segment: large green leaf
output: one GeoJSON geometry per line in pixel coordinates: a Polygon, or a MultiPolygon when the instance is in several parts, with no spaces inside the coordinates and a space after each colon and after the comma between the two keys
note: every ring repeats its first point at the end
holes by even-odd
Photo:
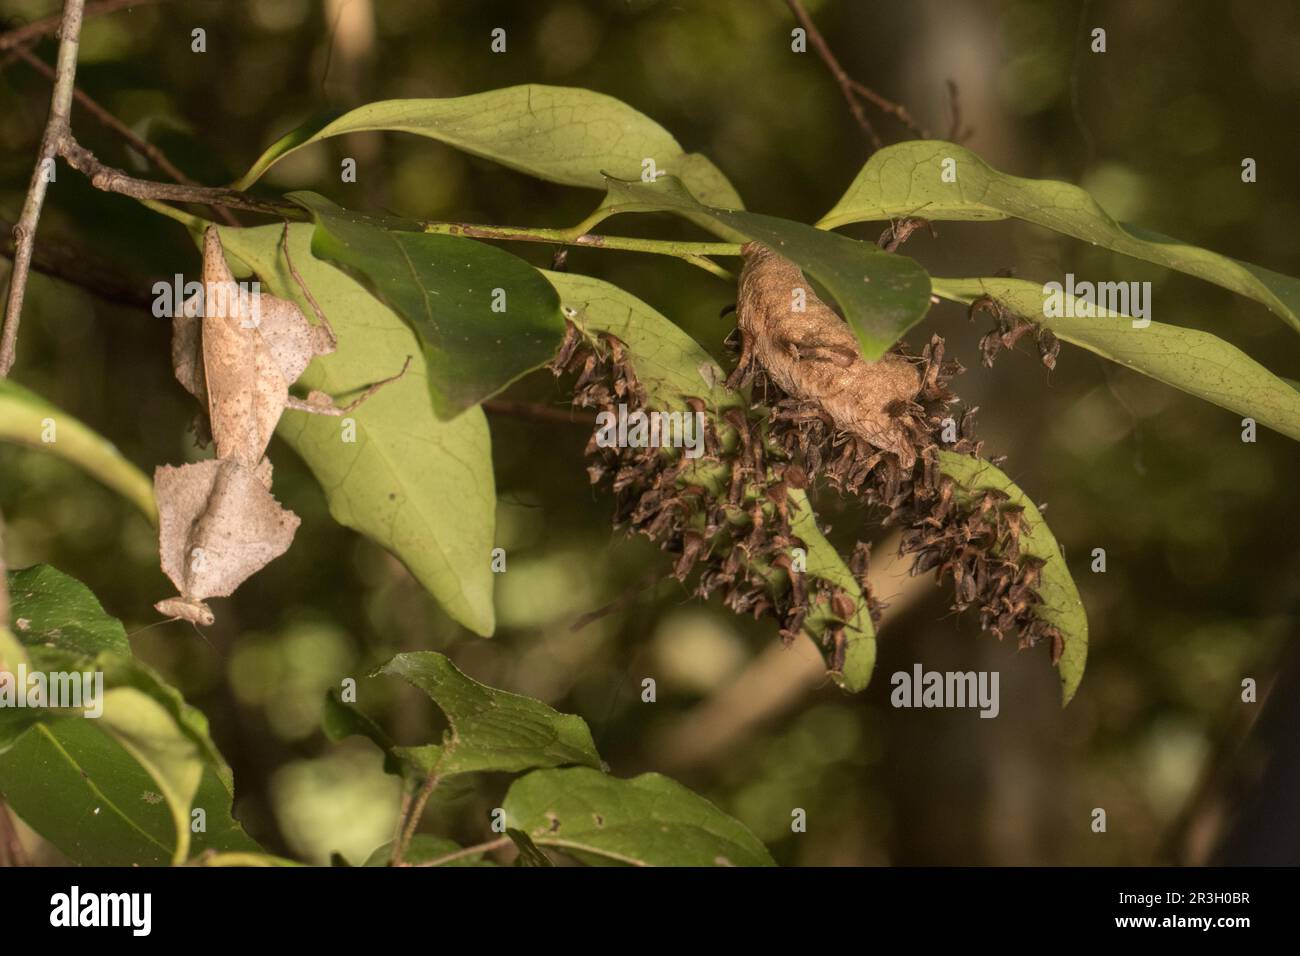
{"type": "Polygon", "coordinates": [[[643,160],[652,159],[657,169],[679,175],[704,202],[731,207],[742,206],[740,198],[722,173],[703,155],[685,153],[672,135],[652,120],[621,101],[590,90],[533,84],[511,87],[456,98],[388,100],[369,104],[334,118],[318,118],[287,134],[267,149],[235,186],[245,190],[279,159],[307,145],[329,137],[364,131],[399,131],[429,137],[544,180],[575,186],[604,188],[603,171],[625,179],[641,175],[643,160]]]}
{"type": "Polygon", "coordinates": [[[111,489],[119,493],[156,523],[157,515],[151,481],[108,441],[79,421],[10,379],[0,377],[0,440],[14,442],[51,453],[81,468],[111,489]],[[54,424],[53,441],[45,441],[47,419],[54,424]]]}
{"type": "Polygon", "coordinates": [[[202,749],[205,759],[218,766],[221,777],[230,780],[230,772],[208,734],[208,722],[201,712],[187,704],[178,691],[166,684],[154,671],[132,658],[126,632],[120,621],[107,613],[91,590],[82,583],[46,564],[8,572],[15,634],[30,651],[73,666],[91,664],[104,671],[106,687],[133,687],[161,703],[202,749]]]}
{"type": "Polygon", "coordinates": [[[940,450],[939,455],[941,472],[956,481],[959,497],[966,499],[977,497],[985,490],[995,490],[1007,496],[1009,504],[1023,508],[1023,521],[1019,542],[1021,555],[1037,558],[1044,562],[1036,589],[1043,602],[1034,609],[1037,615],[1060,630],[1065,644],[1057,667],[1062,687],[1063,704],[1068,704],[1077,690],[1085,668],[1088,644],[1088,623],[1083,604],[1059,545],[1034,502],[997,467],[982,459],[940,450]]]}
{"type": "Polygon", "coordinates": [[[761,214],[711,207],[697,200],[679,179],[667,175],[653,182],[607,180],[608,192],[602,208],[607,213],[666,211],[690,217],[724,239],[737,242],[759,241],[792,261],[839,306],[858,339],[865,358],[875,360],[896,343],[901,336],[923,318],[930,305],[930,277],[915,261],[900,255],[883,252],[875,244],[853,240],[797,222],[761,214]]]}
{"type": "Polygon", "coordinates": [[[445,656],[432,652],[416,652],[396,655],[379,673],[400,676],[429,695],[444,713],[450,726],[441,744],[395,749],[396,755],[441,778],[479,771],[517,772],[540,767],[554,767],[575,764],[597,767],[602,766],[587,725],[579,716],[563,714],[538,701],[488,687],[464,675],[445,656]]]}
{"type": "Polygon", "coordinates": [[[316,222],[311,251],[352,274],[414,329],[422,345],[432,403],[439,418],[450,419],[502,390],[512,382],[549,361],[563,339],[564,322],[555,290],[528,263],[501,249],[471,239],[422,233],[420,225],[386,217],[371,217],[339,207],[316,193],[296,192],[287,197],[310,210],[316,222]]]}
{"type": "MultiPolygon", "coordinates": [[[[490,560],[495,521],[495,490],[486,417],[475,408],[446,423],[433,414],[420,347],[411,329],[353,279],[310,254],[313,225],[296,224],[289,228],[292,262],[330,320],[338,339],[338,351],[313,362],[300,379],[302,386],[342,397],[398,372],[409,355],[415,357],[405,377],[382,388],[348,418],[341,419],[289,411],[282,417],[277,431],[306,462],[324,490],[334,519],[360,532],[397,555],[451,617],[477,633],[487,635],[494,630],[490,560]],[[349,420],[355,427],[355,442],[343,441],[349,420]]],[[[279,225],[246,229],[221,229],[222,244],[275,294],[307,306],[281,255],[279,225]]]]}
{"type": "Polygon", "coordinates": [[[230,771],[211,740],[205,718],[152,671],[132,658],[121,623],[105,613],[91,592],[79,582],[44,565],[8,574],[15,634],[27,652],[29,673],[102,673],[104,692],[102,717],[84,717],[74,712],[32,708],[0,710],[0,793],[27,823],[80,864],[155,864],[181,860],[192,850],[256,851],[258,847],[231,816],[233,785],[230,771]],[[191,834],[191,808],[204,810],[205,831],[191,834]]]}
{"type": "Polygon", "coordinates": [[[8,576],[15,628],[20,639],[27,645],[55,647],[90,657],[106,651],[129,657],[131,652],[125,629],[119,620],[107,614],[93,592],[80,582],[48,565],[37,566],[10,572],[8,576]]]}
{"type": "Polygon", "coordinates": [[[90,720],[70,719],[36,724],[0,754],[0,795],[28,825],[77,863],[94,866],[165,865],[172,862],[178,843],[173,813],[165,803],[154,778],[108,734],[90,720]]]}
{"type": "Polygon", "coordinates": [[[503,803],[509,827],[522,829],[537,846],[557,849],[589,865],[686,866],[768,866],[774,863],[765,846],[741,823],[721,812],[712,803],[665,776],[649,773],[623,780],[586,768],[535,771],[512,784],[503,803]]]}
{"type": "MultiPolygon", "coordinates": [[[[170,811],[176,837],[172,863],[181,863],[187,858],[190,842],[190,813],[203,773],[202,757],[198,747],[186,734],[163,705],[132,687],[120,687],[104,692],[104,710],[97,726],[130,754],[158,785],[162,799],[170,811]]],[[[118,781],[104,781],[106,787],[116,787],[118,781]]]]}
{"type": "Polygon", "coordinates": [[[1300,330],[1300,280],[1227,257],[1111,218],[1087,192],[1071,184],[1011,176],[992,169],[978,155],[951,143],[931,140],[903,143],[880,150],[872,156],[838,202],[817,225],[826,230],[853,222],[882,220],[912,215],[934,220],[997,220],[1013,216],[1115,251],[1190,274],[1260,302],[1291,325],[1300,330]],[[943,181],[943,162],[948,159],[955,160],[955,182],[943,181]]]}
{"type": "Polygon", "coordinates": [[[1229,343],[1209,333],[1155,322],[1134,329],[1128,316],[1116,314],[1104,317],[1056,317],[1044,315],[1044,295],[1040,284],[1023,280],[999,278],[957,279],[933,279],[937,295],[967,304],[988,294],[1019,315],[1050,328],[1059,338],[1243,416],[1248,416],[1292,438],[1300,439],[1300,392],[1229,343]]]}
{"type": "MultiPolygon", "coordinates": [[[[744,405],[744,397],[723,387],[726,376],[708,353],[678,326],[639,299],[604,281],[576,274],[546,272],[547,278],[555,285],[575,324],[591,335],[606,331],[626,344],[639,381],[646,389],[648,406],[658,410],[680,409],[688,397],[702,398],[715,417],[728,408],[744,405]]],[[[793,529],[807,549],[807,573],[842,588],[853,599],[856,611],[848,623],[846,654],[843,668],[831,675],[841,687],[854,693],[866,687],[875,664],[875,632],[859,586],[841,558],[822,533],[805,494],[793,489],[790,494],[793,529]]],[[[810,614],[805,627],[817,635],[829,619],[820,607],[810,614]]]]}

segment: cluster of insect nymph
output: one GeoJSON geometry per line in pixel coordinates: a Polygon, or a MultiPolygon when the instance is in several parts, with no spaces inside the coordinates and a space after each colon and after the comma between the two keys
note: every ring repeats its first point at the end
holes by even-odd
{"type": "MultiPolygon", "coordinates": [[[[757,242],[745,246],[735,328],[725,344],[740,355],[725,392],[733,401],[709,412],[705,457],[696,463],[655,448],[588,447],[590,481],[608,486],[615,496],[614,521],[677,555],[672,574],[683,583],[698,569],[693,592],[703,598],[721,590],[724,604],[736,613],[775,618],[786,643],[805,630],[823,644],[832,673],[842,666],[847,635],[863,609],[852,593],[821,578],[800,573],[790,554],[804,544],[793,529],[791,490],[815,492],[822,483],[865,504],[881,525],[901,528],[901,552],[913,558],[912,574],[935,572],[938,580],[952,580],[954,611],[977,608],[982,627],[999,638],[1016,635],[1022,648],[1046,642],[1056,664],[1064,648],[1061,632],[1036,614],[1042,560],[1022,553],[1023,511],[995,489],[970,491],[941,472],[939,451],[980,458],[982,445],[972,437],[975,407],[953,418],[951,380],[965,369],[944,355],[945,341],[935,334],[917,355],[900,342],[876,363],[863,360],[845,322],[809,290],[806,308],[791,314],[791,287],[805,280],[797,266],[757,242]]],[[[620,402],[639,408],[648,400],[625,344],[612,334],[588,331],[572,321],[552,371],[576,375],[573,402],[580,407],[607,409],[620,402]]],[[[985,365],[1028,332],[1036,333],[1042,362],[1053,368],[1059,346],[1054,336],[988,298],[974,301],[969,313],[992,312],[996,325],[980,344],[985,365]]],[[[847,563],[861,590],[866,612],[878,623],[883,605],[868,589],[869,545],[859,540],[847,563]]],[[[890,251],[925,222],[913,219],[891,224],[878,244],[890,251]]],[[[693,411],[709,411],[702,398],[684,398],[693,411]]]]}

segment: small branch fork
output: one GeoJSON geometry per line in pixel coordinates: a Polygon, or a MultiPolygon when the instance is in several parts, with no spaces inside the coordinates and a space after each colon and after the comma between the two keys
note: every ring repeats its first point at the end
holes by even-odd
{"type": "Polygon", "coordinates": [[[443,865],[473,854],[491,852],[509,845],[512,841],[507,835],[476,845],[463,848],[429,861],[416,864],[407,863],[405,859],[430,797],[441,781],[436,767],[427,774],[417,793],[405,788],[395,832],[389,866],[397,867],[434,867],[443,865]]]}
{"type": "MultiPolygon", "coordinates": [[[[74,99],[101,124],[117,135],[132,149],[139,153],[166,175],[177,183],[187,186],[198,187],[197,183],[176,167],[160,149],[142,138],[85,92],[74,87],[74,99]]],[[[50,80],[56,79],[56,73],[51,67],[25,47],[20,45],[14,49],[13,56],[21,59],[50,80]]],[[[238,222],[226,207],[213,205],[213,211],[229,225],[238,226],[238,222]]]]}
{"type": "Polygon", "coordinates": [[[42,20],[0,36],[0,51],[14,49],[13,56],[23,60],[54,81],[50,109],[19,220],[13,227],[13,261],[0,338],[0,377],[6,377],[13,366],[27,284],[33,264],[35,237],[56,156],[88,177],[96,188],[140,199],[212,205],[229,222],[235,222],[222,206],[282,217],[286,211],[298,208],[284,201],[256,199],[235,190],[196,186],[157,149],[140,138],[95,101],[74,87],[81,28],[85,16],[112,12],[130,5],[122,0],[105,0],[87,5],[85,0],[65,0],[62,17],[42,20]],[[71,107],[74,99],[88,109],[96,118],[178,182],[171,184],[137,179],[105,165],[77,142],[70,128],[71,107]],[[59,38],[58,58],[52,70],[23,45],[58,29],[59,38]]]}
{"type": "Polygon", "coordinates": [[[58,153],[73,168],[84,174],[95,188],[127,196],[135,199],[223,206],[283,218],[286,212],[300,212],[300,208],[287,201],[272,199],[259,199],[234,189],[165,183],[135,178],[118,169],[103,164],[88,150],[81,146],[70,132],[65,132],[58,146],[58,153]]]}
{"type": "MultiPolygon", "coordinates": [[[[802,0],[786,0],[787,5],[801,26],[838,86],[855,120],[871,144],[873,151],[881,148],[883,143],[863,108],[864,102],[893,117],[905,126],[916,138],[929,139],[929,133],[917,123],[905,107],[882,96],[848,74],[803,6],[802,0]]],[[[948,87],[952,117],[949,139],[957,143],[970,135],[971,130],[962,128],[957,86],[949,79],[948,87]]]]}
{"type": "Polygon", "coordinates": [[[417,829],[429,799],[440,781],[436,767],[428,773],[419,790],[412,799],[409,791],[404,798],[397,825],[398,829],[393,844],[390,865],[395,867],[405,865],[404,858],[417,829]]]}

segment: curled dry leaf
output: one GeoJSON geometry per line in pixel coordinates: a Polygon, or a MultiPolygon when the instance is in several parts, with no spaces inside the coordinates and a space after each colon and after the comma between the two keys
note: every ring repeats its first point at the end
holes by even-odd
{"type": "Polygon", "coordinates": [[[202,599],[230,595],[243,581],[287,550],[301,521],[294,513],[281,507],[269,491],[270,467],[259,473],[235,459],[212,459],[179,467],[161,466],[155,471],[155,489],[160,505],[160,551],[162,568],[182,596],[159,602],[156,607],[162,614],[211,625],[214,616],[202,599]]]}
{"type": "Polygon", "coordinates": [[[866,441],[876,448],[897,455],[904,469],[912,467],[916,453],[904,420],[923,385],[915,364],[892,352],[871,363],[861,356],[856,338],[845,322],[818,296],[797,265],[759,243],[752,242],[743,247],[745,262],[740,281],[736,318],[741,335],[741,352],[738,367],[726,384],[734,389],[752,375],[755,362],[783,392],[798,400],[814,403],[830,415],[838,429],[866,441]]]}
{"type": "Polygon", "coordinates": [[[187,300],[173,321],[172,361],[178,381],[206,407],[217,458],[179,467],[162,466],[155,471],[155,493],[160,512],[160,564],[181,595],[155,605],[162,614],[210,625],[214,618],[203,599],[229,595],[247,578],[286,551],[300,522],[295,514],[282,508],[271,494],[271,464],[264,454],[285,407],[319,414],[340,415],[353,410],[381,386],[405,373],[411,359],[395,377],[375,384],[349,405],[338,407],[330,396],[315,391],[305,400],[294,398],[288,390],[315,357],[334,352],[337,343],[330,325],[290,261],[288,267],[321,322],[313,326],[294,302],[238,285],[227,265],[217,227],[208,227],[204,240],[202,293],[187,300]]]}
{"type": "Polygon", "coordinates": [[[290,404],[289,389],[315,357],[335,351],[335,335],[322,314],[322,325],[313,327],[296,304],[269,294],[249,291],[235,282],[226,262],[217,228],[210,226],[204,237],[203,293],[188,300],[173,321],[173,363],[178,381],[207,407],[217,458],[234,458],[251,467],[258,467],[284,408],[290,404]]]}

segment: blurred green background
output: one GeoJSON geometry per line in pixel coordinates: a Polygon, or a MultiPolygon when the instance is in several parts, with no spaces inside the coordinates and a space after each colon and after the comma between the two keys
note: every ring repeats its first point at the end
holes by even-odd
{"type": "MultiPolygon", "coordinates": [[[[440,649],[474,678],[584,716],[615,774],[666,771],[745,821],[785,864],[1080,864],[1208,861],[1230,827],[1266,825],[1240,812],[1270,755],[1269,738],[1249,735],[1261,705],[1240,702],[1243,677],[1267,689],[1291,664],[1300,581],[1293,485],[1300,447],[1267,429],[1244,445],[1238,417],[1066,346],[1053,373],[1023,346],[984,370],[976,343],[987,327],[945,303],[908,337],[915,347],[937,331],[969,371],[955,382],[991,452],[1046,511],[1082,591],[1093,634],[1082,691],[1064,712],[1046,655],[1000,644],[948,610],[947,590],[909,582],[861,511],[825,491],[817,502],[839,545],[872,537],[889,602],[873,685],[852,698],[822,680],[810,645],[781,650],[774,630],[695,600],[670,579],[575,633],[574,619],[620,596],[668,558],[609,527],[610,501],[586,484],[583,428],[492,414],[499,545],[511,555],[496,590],[499,633],[485,641],[451,623],[394,558],[330,520],[321,491],[286,445],[273,442],[277,497],[304,518],[293,548],[223,602],[204,638],[182,623],[157,624],[151,603],[172,592],[158,568],[156,533],[130,506],[70,466],[33,451],[0,446],[0,500],[10,567],[46,561],[86,582],[134,635],[131,643],[205,712],[237,779],[237,815],[269,849],[321,862],[335,849],[357,862],[392,835],[397,789],[369,743],[328,744],[318,730],[321,695],[344,675],[362,676],[398,650],[440,649]],[[1001,671],[1002,714],[891,709],[888,676],[917,662],[930,669],[1001,671]],[[641,703],[642,678],[657,680],[658,702],[641,703]],[[807,810],[807,833],[791,833],[792,809],[807,810]],[[1108,553],[1104,575],[1088,570],[1095,547],[1108,553]],[[1096,807],[1107,810],[1108,833],[1089,828],[1096,807]]],[[[85,26],[77,84],[203,184],[229,183],[273,140],[312,113],[386,98],[455,96],[526,82],[589,87],[627,101],[723,168],[753,210],[813,222],[832,205],[870,151],[817,55],[790,52],[791,13],[780,0],[535,0],[529,4],[424,0],[186,0],[93,18],[85,26]],[[489,53],[492,28],[507,29],[508,53],[489,53]],[[207,29],[207,54],[189,51],[194,27],[207,29]]],[[[1296,104],[1300,91],[1300,8],[1286,0],[1102,2],[806,3],[848,71],[945,136],[951,119],[945,81],[957,82],[969,146],[1005,172],[1079,182],[1113,215],[1281,272],[1300,274],[1296,104]],[[1258,160],[1258,183],[1241,183],[1242,158],[1258,160]],[[1106,28],[1107,53],[1090,52],[1089,32],[1106,28]]],[[[109,437],[142,470],[185,459],[194,402],[171,377],[169,322],[38,274],[31,283],[14,377],[109,437]]],[[[421,138],[374,134],[328,141],[278,164],[260,189],[314,189],[347,206],[423,218],[520,225],[572,225],[596,204],[597,194],[538,182],[421,138]],[[338,182],[342,157],[358,159],[358,182],[338,182]]],[[[1018,223],[940,224],[904,248],[936,274],[1152,281],[1154,320],[1214,331],[1287,377],[1300,378],[1300,340],[1260,306],[1221,289],[1018,223]]],[[[38,238],[102,265],[132,297],[147,298],[154,279],[196,272],[199,257],[180,227],[59,167],[38,238]]],[[[575,248],[567,266],[620,284],[681,324],[721,360],[735,288],[674,259],[575,248]]],[[[0,54],[0,218],[16,220],[48,103],[48,82],[22,61],[0,54]]],[[[489,776],[437,792],[425,827],[467,843],[480,842],[508,781],[489,776]]],[[[437,739],[442,730],[431,704],[393,682],[362,681],[362,702],[406,744],[437,739]]],[[[78,107],[73,122],[80,140],[108,163],[160,178],[78,107]]],[[[695,234],[666,216],[608,221],[603,230],[669,237],[695,234]]],[[[508,398],[560,406],[564,390],[544,371],[513,387],[508,398]]],[[[6,28],[56,12],[52,0],[5,0],[6,28]]],[[[909,136],[891,117],[870,113],[887,143],[909,136]]],[[[554,249],[520,242],[510,250],[544,266],[554,249]]],[[[33,48],[52,63],[54,41],[33,48]]]]}

